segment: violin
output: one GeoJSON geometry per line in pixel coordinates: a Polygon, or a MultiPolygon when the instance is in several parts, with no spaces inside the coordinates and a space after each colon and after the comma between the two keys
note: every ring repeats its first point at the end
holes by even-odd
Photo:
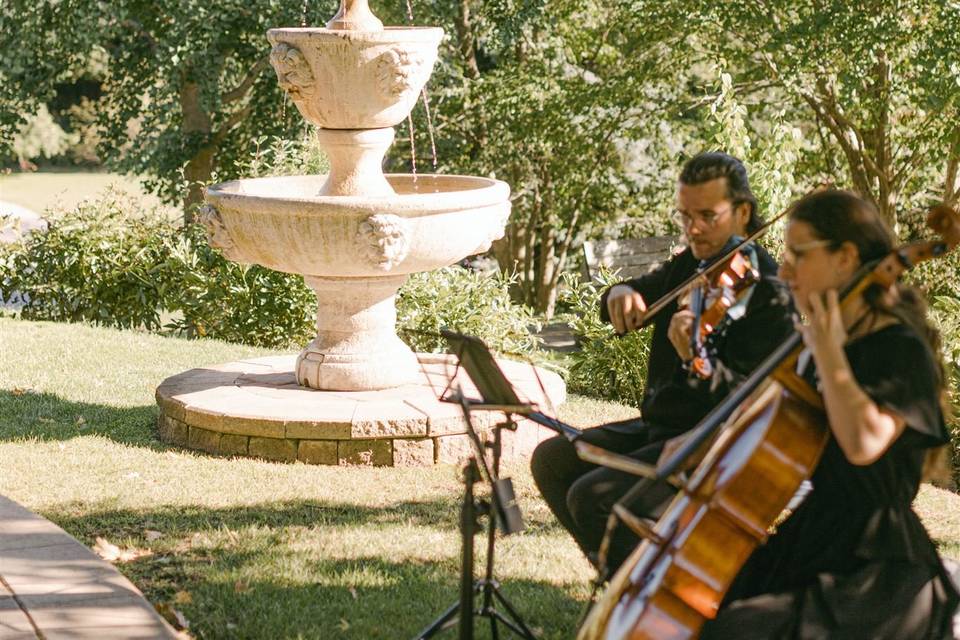
{"type": "Polygon", "coordinates": [[[743,244],[738,251],[723,263],[723,268],[715,271],[709,279],[704,278],[692,290],[688,306],[695,311],[691,333],[691,350],[693,357],[689,365],[691,373],[702,379],[710,378],[713,369],[707,344],[710,337],[726,318],[730,317],[734,308],[744,312],[752,288],[760,279],[757,256],[753,244],[743,244]]]}
{"type": "MultiPolygon", "coordinates": [[[[657,480],[673,477],[695,451],[713,439],[705,457],[654,527],[637,527],[639,518],[622,518],[643,540],[610,581],[607,592],[592,608],[578,635],[578,640],[663,640],[696,639],[705,621],[714,618],[731,583],[755,548],[766,540],[770,529],[802,482],[811,475],[827,443],[830,432],[820,395],[794,369],[803,346],[801,335],[796,331],[691,432],[685,444],[657,469],[657,480]]],[[[910,243],[863,267],[840,294],[841,302],[855,299],[870,285],[892,286],[902,273],[916,264],[944,254],[960,244],[960,215],[943,205],[930,210],[926,224],[940,234],[941,240],[910,243]]]]}

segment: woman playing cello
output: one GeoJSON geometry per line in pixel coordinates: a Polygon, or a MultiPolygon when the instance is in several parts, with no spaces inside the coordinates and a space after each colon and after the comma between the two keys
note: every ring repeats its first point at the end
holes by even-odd
{"type": "Polygon", "coordinates": [[[933,544],[910,504],[918,491],[926,449],[948,442],[942,409],[943,370],[937,356],[938,336],[924,320],[924,305],[915,291],[899,284],[887,290],[874,285],[861,296],[839,305],[837,291],[866,262],[886,256],[894,248],[893,237],[872,206],[849,192],[822,191],[803,198],[793,208],[786,231],[784,261],[780,270],[807,322],[800,327],[807,348],[797,367],[822,393],[831,435],[812,477],[813,491],[769,540],[752,554],[729,589],[716,618],[704,626],[701,639],[840,639],[952,639],[951,620],[960,598],[943,568],[933,544]]]}

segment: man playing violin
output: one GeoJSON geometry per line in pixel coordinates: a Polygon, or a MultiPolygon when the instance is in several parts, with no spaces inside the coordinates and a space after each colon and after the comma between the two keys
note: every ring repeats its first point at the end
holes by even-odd
{"type": "MultiPolygon", "coordinates": [[[[696,375],[690,370],[694,357],[694,319],[701,308],[681,308],[673,301],[651,316],[646,310],[651,304],[732,250],[739,240],[762,225],[742,162],[724,153],[702,153],[686,163],[679,178],[676,197],[676,215],[688,247],[648,274],[613,286],[601,297],[601,315],[620,335],[653,324],[641,418],[587,429],[580,440],[651,465],[656,464],[667,442],[680,437],[699,422],[726,394],[793,330],[793,313],[787,292],[776,277],[777,264],[760,246],[748,245],[759,280],[741,294],[737,303],[709,337],[704,354],[709,361],[709,375],[696,375]]],[[[531,460],[532,474],[549,507],[589,557],[595,561],[612,507],[638,480],[637,476],[583,461],[567,438],[555,437],[540,443],[531,460]]],[[[670,486],[651,486],[629,509],[638,516],[656,519],[675,492],[670,486]]],[[[637,537],[621,525],[612,539],[606,568],[613,572],[637,543],[637,537]]],[[[709,290],[697,304],[704,305],[712,299],[709,290]]]]}

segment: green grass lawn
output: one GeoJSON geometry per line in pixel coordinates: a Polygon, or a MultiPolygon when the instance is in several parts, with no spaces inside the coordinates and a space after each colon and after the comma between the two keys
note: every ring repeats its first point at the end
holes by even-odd
{"type": "MultiPolygon", "coordinates": [[[[57,523],[88,546],[99,536],[121,546],[149,549],[153,555],[118,567],[156,604],[171,603],[191,621],[191,632],[198,638],[410,638],[456,598],[459,562],[458,515],[461,488],[455,467],[405,468],[324,467],[217,458],[165,446],[156,440],[153,390],[162,379],[187,368],[267,353],[258,349],[209,341],[192,342],[142,333],[0,318],[0,492],[57,523]]],[[[570,638],[589,591],[590,568],[538,497],[525,465],[513,464],[506,472],[514,478],[528,530],[499,540],[497,569],[506,594],[544,638],[570,638]]],[[[960,496],[925,486],[916,506],[945,554],[960,558],[960,496]]],[[[561,418],[584,426],[631,415],[627,407],[575,397],[561,410],[561,418]]]]}
{"type": "Polygon", "coordinates": [[[6,175],[0,174],[0,200],[9,201],[29,208],[41,214],[49,208],[62,209],[71,209],[84,200],[92,198],[112,186],[143,198],[144,203],[151,206],[160,204],[158,199],[144,191],[141,182],[136,178],[113,173],[86,171],[52,171],[44,170],[30,173],[13,173],[6,175]]]}

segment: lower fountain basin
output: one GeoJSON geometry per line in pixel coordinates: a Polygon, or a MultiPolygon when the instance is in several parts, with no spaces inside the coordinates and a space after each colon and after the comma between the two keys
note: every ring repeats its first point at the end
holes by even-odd
{"type": "Polygon", "coordinates": [[[386,174],[386,178],[396,195],[374,197],[317,195],[327,177],[322,175],[244,179],[213,185],[206,190],[207,206],[200,217],[211,231],[212,243],[223,249],[228,258],[291,273],[329,277],[365,277],[388,274],[399,275],[436,269],[489,249],[491,242],[501,237],[510,212],[509,185],[499,180],[479,177],[429,174],[422,175],[386,174]]]}

